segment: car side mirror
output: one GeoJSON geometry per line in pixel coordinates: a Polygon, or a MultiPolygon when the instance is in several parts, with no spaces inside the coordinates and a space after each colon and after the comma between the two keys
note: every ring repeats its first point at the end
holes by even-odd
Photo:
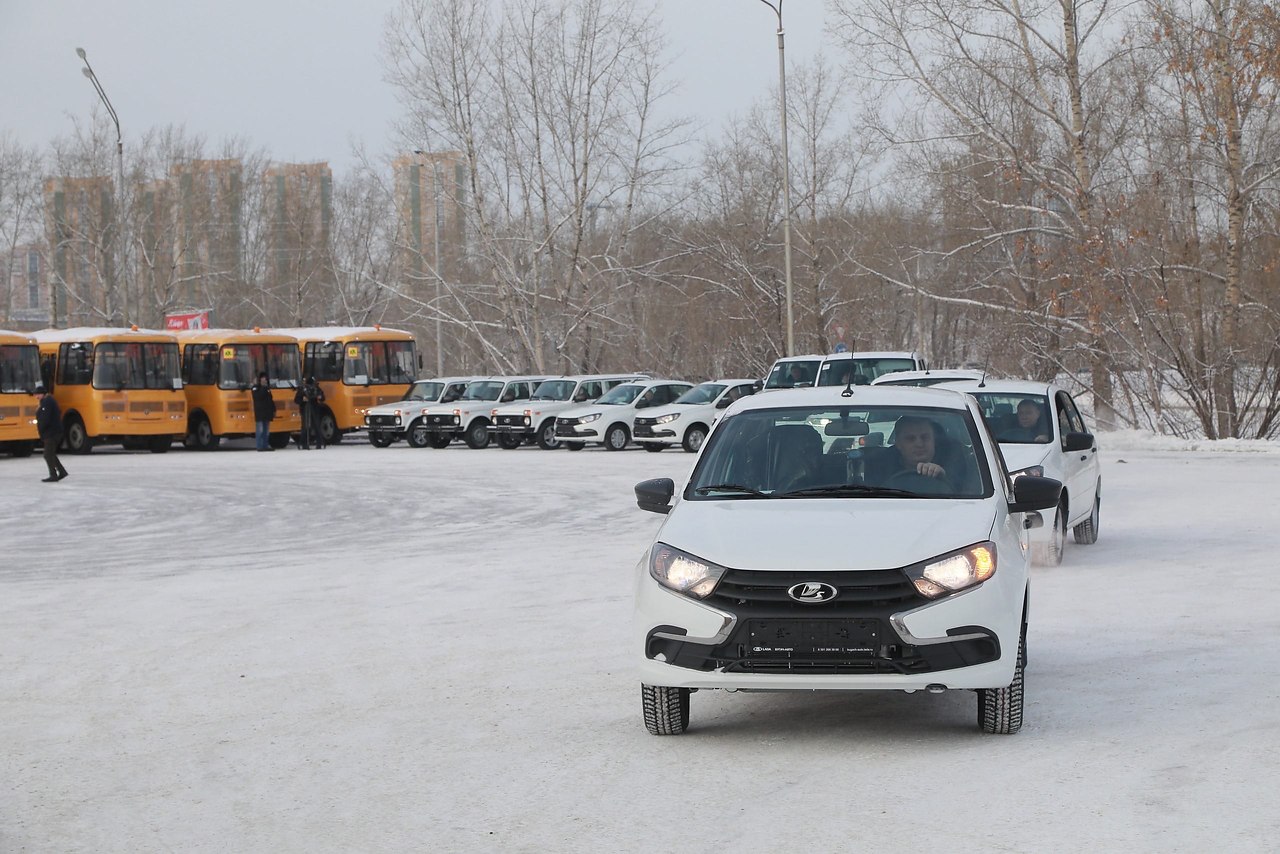
{"type": "Polygon", "coordinates": [[[669,513],[671,509],[670,503],[674,493],[674,481],[670,478],[659,478],[643,481],[635,485],[634,489],[638,505],[642,510],[663,514],[669,513]]]}
{"type": "Polygon", "coordinates": [[[728,407],[733,402],[730,398],[726,396],[717,401],[715,405],[715,409],[724,409],[728,407]]]}
{"type": "Polygon", "coordinates": [[[1010,513],[1023,513],[1048,509],[1058,505],[1062,490],[1062,483],[1056,479],[1027,475],[1023,475],[1013,481],[1014,500],[1008,504],[1010,513]]]}
{"type": "Polygon", "coordinates": [[[1094,445],[1094,437],[1091,433],[1071,432],[1065,435],[1063,439],[1063,449],[1067,452],[1077,452],[1091,449],[1094,445]]]}

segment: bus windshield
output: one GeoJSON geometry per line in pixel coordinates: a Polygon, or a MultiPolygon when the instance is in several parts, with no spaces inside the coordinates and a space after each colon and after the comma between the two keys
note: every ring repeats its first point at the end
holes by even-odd
{"type": "Polygon", "coordinates": [[[414,367],[414,344],[410,341],[376,341],[372,342],[350,342],[345,347],[345,356],[342,379],[345,384],[361,385],[402,384],[412,382],[414,367]]]}
{"type": "Polygon", "coordinates": [[[0,349],[0,393],[32,393],[39,378],[39,366],[38,347],[34,345],[2,345],[0,349]]]}
{"type": "Polygon", "coordinates": [[[531,398],[533,400],[560,401],[569,401],[577,383],[572,380],[548,380],[540,383],[531,398]]]}
{"type": "Polygon", "coordinates": [[[103,343],[96,346],[92,387],[113,390],[136,389],[174,389],[181,388],[178,348],[177,343],[103,343]]]}
{"type": "Polygon", "coordinates": [[[265,372],[268,376],[268,385],[273,388],[297,388],[301,377],[300,360],[296,346],[282,343],[269,344],[225,344],[220,347],[221,354],[218,384],[221,389],[244,389],[254,384],[259,373],[265,372]]]}

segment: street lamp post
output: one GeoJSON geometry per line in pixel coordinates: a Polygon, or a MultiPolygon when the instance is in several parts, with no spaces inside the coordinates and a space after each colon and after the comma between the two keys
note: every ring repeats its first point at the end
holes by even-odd
{"type": "Polygon", "coordinates": [[[116,281],[125,279],[127,259],[127,241],[124,236],[125,198],[123,149],[122,136],[118,116],[88,60],[85,49],[77,47],[76,55],[85,63],[82,72],[91,82],[113,121],[117,134],[117,170],[115,200],[116,209],[115,218],[115,242],[118,247],[116,271],[113,276],[107,278],[107,288],[106,299],[109,322],[118,325],[122,323],[116,281]]]}
{"type": "Polygon", "coordinates": [[[784,36],[782,6],[783,0],[776,0],[776,4],[767,0],[760,0],[775,12],[778,21],[777,36],[779,56],[780,115],[781,131],[781,144],[783,164],[783,183],[784,205],[783,219],[784,231],[784,258],[786,313],[786,356],[795,356],[791,260],[791,226],[790,173],[788,147],[784,36]]]}

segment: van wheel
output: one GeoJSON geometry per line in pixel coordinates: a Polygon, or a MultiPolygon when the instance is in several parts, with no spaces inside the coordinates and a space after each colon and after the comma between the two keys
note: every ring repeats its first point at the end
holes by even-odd
{"type": "Polygon", "coordinates": [[[377,433],[370,432],[369,435],[369,441],[372,446],[379,448],[385,448],[390,446],[395,441],[393,437],[377,433]]]}
{"type": "Polygon", "coordinates": [[[682,445],[685,451],[691,453],[696,453],[700,448],[707,435],[707,429],[700,424],[691,426],[686,432],[682,441],[682,445]]]}
{"type": "Polygon", "coordinates": [[[442,449],[447,447],[451,442],[453,437],[448,434],[429,434],[428,442],[431,447],[437,449],[442,449]]]}
{"type": "Polygon", "coordinates": [[[1099,484],[1089,519],[1073,527],[1073,536],[1076,543],[1084,545],[1094,544],[1097,540],[1100,521],[1100,486],[1099,484]]]}
{"type": "Polygon", "coordinates": [[[1008,687],[977,690],[977,702],[978,724],[983,732],[994,734],[1014,734],[1021,729],[1023,714],[1024,674],[1024,656],[1023,643],[1020,639],[1018,654],[1018,660],[1012,681],[1008,687]]]}
{"type": "Polygon", "coordinates": [[[93,440],[87,435],[87,431],[82,421],[77,417],[73,417],[68,420],[65,433],[65,444],[69,453],[79,455],[87,454],[91,452],[93,445],[93,440]]]}
{"type": "Polygon", "coordinates": [[[629,432],[626,426],[619,423],[611,426],[605,434],[605,439],[604,444],[607,450],[614,451],[619,451],[624,449],[630,440],[629,432]]]}
{"type": "Polygon", "coordinates": [[[191,447],[200,450],[212,450],[219,446],[220,438],[213,434],[210,421],[205,416],[200,416],[195,419],[194,427],[191,433],[191,447]]]}
{"type": "Polygon", "coordinates": [[[1046,566],[1057,566],[1062,563],[1066,540],[1067,516],[1067,507],[1064,503],[1058,505],[1055,516],[1054,525],[1047,543],[1033,543],[1032,548],[1032,557],[1035,563],[1046,566]]]}
{"type": "Polygon", "coordinates": [[[465,443],[472,449],[484,449],[489,445],[490,441],[488,430],[488,422],[482,418],[476,420],[468,427],[464,436],[465,443]]]}
{"type": "Polygon", "coordinates": [[[690,697],[690,689],[684,688],[646,685],[642,683],[642,702],[645,726],[652,735],[677,735],[686,732],[689,723],[690,697]]]}
{"type": "Polygon", "coordinates": [[[342,440],[342,434],[336,424],[336,420],[331,412],[327,410],[321,413],[319,420],[319,431],[325,445],[334,445],[339,444],[342,440]]]}
{"type": "Polygon", "coordinates": [[[421,449],[427,447],[430,443],[430,434],[420,418],[411,424],[406,434],[407,443],[412,447],[421,449]]]}
{"type": "Polygon", "coordinates": [[[548,419],[539,430],[538,435],[537,442],[540,448],[544,450],[554,450],[559,448],[561,444],[555,434],[555,426],[554,419],[548,419]]]}
{"type": "Polygon", "coordinates": [[[501,448],[508,450],[518,449],[523,443],[523,437],[511,434],[499,434],[497,438],[498,443],[501,448]]]}

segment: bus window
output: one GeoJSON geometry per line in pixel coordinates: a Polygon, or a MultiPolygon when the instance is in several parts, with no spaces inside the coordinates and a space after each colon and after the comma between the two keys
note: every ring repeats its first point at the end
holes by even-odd
{"type": "Polygon", "coordinates": [[[339,381],[342,377],[343,345],[339,342],[311,342],[306,345],[306,375],[312,376],[318,381],[339,381]]]}
{"type": "Polygon", "coordinates": [[[217,382],[218,370],[218,346],[213,344],[200,344],[187,346],[184,351],[183,378],[189,385],[213,385],[217,382]]]}
{"type": "Polygon", "coordinates": [[[39,378],[38,349],[33,345],[0,345],[0,393],[32,393],[39,378]]]}
{"type": "Polygon", "coordinates": [[[268,373],[270,385],[275,388],[297,388],[300,382],[300,361],[296,345],[290,344],[267,344],[261,346],[265,348],[265,369],[268,373]]]}
{"type": "Polygon", "coordinates": [[[90,383],[94,372],[94,355],[90,345],[83,343],[71,343],[60,345],[58,383],[66,385],[86,385],[90,383]]]}
{"type": "Polygon", "coordinates": [[[179,387],[178,382],[180,374],[177,345],[172,343],[142,343],[145,389],[174,389],[179,387]]]}
{"type": "Polygon", "coordinates": [[[411,382],[415,372],[415,362],[414,343],[409,341],[388,341],[386,345],[389,370],[388,382],[395,384],[411,382]]]}

